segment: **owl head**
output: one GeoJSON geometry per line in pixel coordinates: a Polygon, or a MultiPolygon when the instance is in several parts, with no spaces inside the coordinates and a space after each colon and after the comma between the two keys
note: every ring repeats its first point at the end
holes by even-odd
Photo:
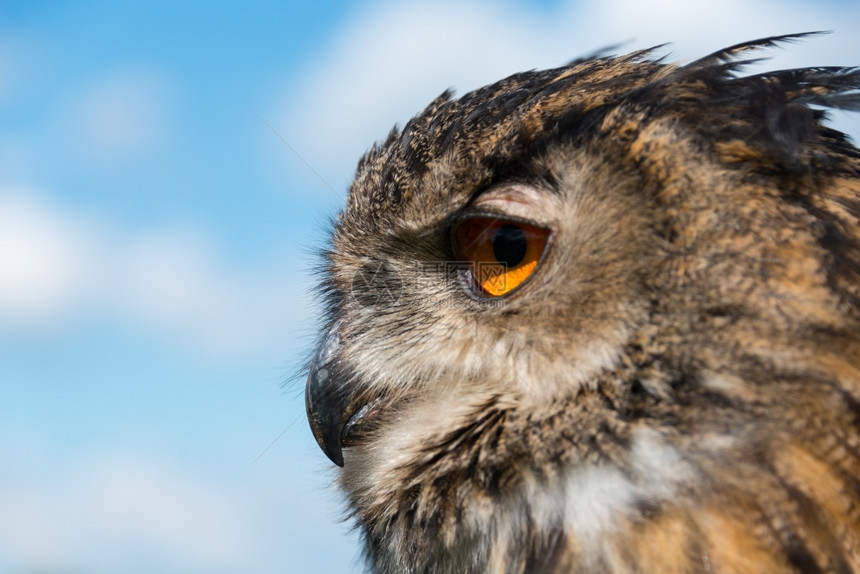
{"type": "Polygon", "coordinates": [[[320,267],[325,315],[319,344],[310,365],[305,399],[312,432],[323,451],[340,469],[338,480],[363,539],[371,569],[380,572],[752,571],[860,569],[860,153],[845,136],[824,124],[827,108],[860,109],[860,72],[852,68],[809,68],[743,75],[747,53],[797,36],[746,42],[685,65],[665,64],[646,51],[586,59],[561,68],[515,75],[455,99],[448,91],[362,158],[320,267]]]}

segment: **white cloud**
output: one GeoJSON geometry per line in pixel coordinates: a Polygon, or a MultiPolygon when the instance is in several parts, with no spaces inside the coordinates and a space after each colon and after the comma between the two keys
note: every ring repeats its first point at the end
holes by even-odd
{"type": "Polygon", "coordinates": [[[308,286],[297,280],[298,271],[289,269],[277,274],[269,269],[237,269],[218,259],[213,243],[203,232],[184,227],[155,230],[129,237],[96,218],[60,208],[31,190],[0,188],[0,332],[12,333],[50,328],[96,315],[106,315],[164,334],[218,356],[245,356],[283,349],[287,337],[293,337],[296,324],[308,316],[310,305],[308,286]]]}
{"type": "Polygon", "coordinates": [[[0,565],[26,571],[150,572],[157,571],[238,572],[254,571],[262,551],[254,536],[256,525],[251,499],[231,489],[154,460],[126,455],[102,455],[85,467],[79,464],[65,468],[65,474],[43,473],[35,475],[19,471],[18,480],[0,480],[0,507],[4,508],[0,523],[0,565]]]}
{"type": "Polygon", "coordinates": [[[170,123],[172,92],[170,82],[161,73],[146,69],[128,68],[109,73],[83,88],[81,92],[71,96],[68,104],[62,106],[60,111],[70,143],[81,158],[98,167],[111,167],[148,156],[166,141],[170,123]]]}
{"type": "Polygon", "coordinates": [[[219,354],[243,354],[278,348],[292,332],[297,323],[308,316],[310,306],[309,286],[291,275],[279,275],[267,269],[229,269],[217,257],[215,246],[204,233],[186,228],[174,228],[151,232],[128,241],[114,255],[113,295],[109,295],[122,314],[140,323],[181,333],[219,354]]]}
{"type": "Polygon", "coordinates": [[[243,441],[219,451],[218,459],[184,460],[157,452],[172,452],[172,448],[156,445],[142,446],[137,438],[124,448],[120,440],[109,446],[68,447],[65,437],[53,436],[29,425],[14,425],[5,420],[0,421],[0,456],[4,462],[0,486],[0,572],[85,572],[93,574],[188,574],[314,572],[347,572],[356,554],[354,543],[334,523],[339,512],[336,496],[321,482],[319,455],[311,438],[286,448],[283,443],[255,466],[237,465],[237,459],[250,464],[253,453],[243,441]],[[313,458],[302,453],[313,448],[313,458]]]}
{"type": "Polygon", "coordinates": [[[51,206],[39,200],[33,190],[0,190],[0,325],[28,323],[32,325],[54,320],[62,316],[79,301],[88,288],[87,283],[94,269],[94,239],[88,231],[87,226],[70,219],[51,206]]]}
{"type": "Polygon", "coordinates": [[[810,39],[798,45],[768,53],[777,57],[770,65],[778,67],[806,65],[853,64],[860,49],[860,36],[854,33],[860,25],[860,8],[842,3],[807,4],[795,2],[729,0],[725,2],[658,0],[631,3],[624,0],[571,2],[543,15],[518,10],[509,4],[470,2],[379,3],[347,23],[335,43],[312,64],[296,90],[285,97],[285,111],[275,123],[324,175],[348,176],[359,158],[372,142],[383,138],[396,122],[402,124],[445,89],[454,86],[460,94],[518,71],[561,65],[573,58],[619,42],[628,42],[621,51],[672,42],[666,49],[677,59],[693,58],[734,43],[769,35],[815,30],[836,30],[832,36],[810,39]]]}
{"type": "Polygon", "coordinates": [[[544,22],[526,14],[501,10],[493,5],[440,3],[414,4],[391,3],[373,7],[348,24],[331,47],[309,70],[307,77],[297,82],[299,91],[288,98],[286,110],[275,126],[294,140],[313,165],[324,172],[349,173],[362,153],[376,140],[383,138],[395,122],[404,122],[447,88],[456,87],[461,93],[519,70],[564,63],[572,53],[573,43],[564,35],[536,42],[534,36],[544,22]]]}

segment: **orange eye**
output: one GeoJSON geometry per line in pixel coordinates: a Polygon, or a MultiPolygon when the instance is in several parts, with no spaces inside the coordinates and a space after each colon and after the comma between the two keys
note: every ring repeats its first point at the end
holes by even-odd
{"type": "Polygon", "coordinates": [[[460,221],[455,228],[455,240],[461,254],[472,266],[471,270],[478,286],[487,294],[494,297],[505,295],[521,285],[535,270],[546,245],[550,234],[549,230],[514,221],[488,217],[473,217],[460,221]]]}

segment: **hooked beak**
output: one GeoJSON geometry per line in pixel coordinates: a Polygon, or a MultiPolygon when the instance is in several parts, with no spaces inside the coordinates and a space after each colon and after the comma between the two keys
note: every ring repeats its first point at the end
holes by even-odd
{"type": "Polygon", "coordinates": [[[307,414],[311,430],[319,446],[331,461],[340,467],[344,466],[342,436],[347,419],[350,395],[346,388],[347,379],[344,375],[339,355],[341,343],[338,331],[339,323],[335,323],[330,329],[318,348],[311,362],[305,392],[307,414]]]}

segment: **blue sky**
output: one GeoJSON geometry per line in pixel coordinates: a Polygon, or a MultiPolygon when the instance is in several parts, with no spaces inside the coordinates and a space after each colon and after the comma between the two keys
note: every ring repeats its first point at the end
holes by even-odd
{"type": "MultiPolygon", "coordinates": [[[[302,379],[293,379],[313,338],[312,251],[324,241],[326,222],[339,208],[358,157],[370,145],[450,86],[462,92],[520,70],[558,65],[596,48],[627,40],[629,49],[669,42],[673,59],[688,59],[743,39],[822,28],[835,32],[774,52],[773,66],[860,64],[860,7],[854,2],[724,2],[591,0],[580,2],[318,2],[314,3],[4,2],[0,15],[0,573],[215,573],[358,572],[356,537],[342,523],[330,465],[314,444],[303,416],[302,379]]],[[[859,118],[839,114],[836,125],[859,138],[859,118]]]]}

